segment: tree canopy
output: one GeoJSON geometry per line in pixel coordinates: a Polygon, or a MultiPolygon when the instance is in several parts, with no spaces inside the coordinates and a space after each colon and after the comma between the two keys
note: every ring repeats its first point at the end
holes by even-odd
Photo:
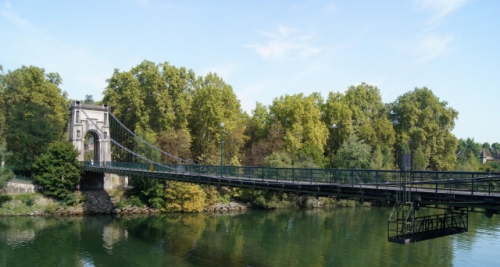
{"type": "Polygon", "coordinates": [[[316,165],[323,165],[322,160],[318,159],[316,155],[323,155],[324,151],[324,147],[328,138],[328,129],[321,120],[321,112],[320,108],[322,101],[318,94],[312,94],[306,97],[301,93],[294,95],[286,95],[279,98],[275,98],[270,108],[270,114],[271,118],[275,119],[280,123],[283,130],[284,138],[284,145],[285,151],[297,157],[302,154],[316,160],[316,165]]]}
{"type": "MultiPolygon", "coordinates": [[[[224,150],[224,165],[254,165],[261,166],[275,162],[277,157],[290,159],[293,166],[347,167],[358,167],[390,169],[399,164],[395,159],[403,151],[413,153],[415,168],[437,170],[451,170],[462,164],[468,169],[479,169],[477,164],[481,147],[496,153],[500,149],[498,142],[476,144],[473,139],[459,140],[451,133],[459,113],[441,100],[428,88],[417,88],[400,96],[393,102],[384,104],[378,87],[364,83],[348,87],[345,92],[329,92],[325,100],[319,93],[285,95],[276,97],[269,106],[258,102],[250,115],[242,111],[240,103],[232,87],[214,72],[201,77],[183,67],[176,67],[165,62],[159,64],[146,60],[127,71],[114,70],[104,91],[103,103],[108,104],[117,118],[142,138],[175,156],[203,164],[220,164],[220,153],[224,150]],[[347,162],[345,158],[354,158],[352,151],[363,152],[359,162],[347,162]],[[226,125],[221,128],[221,121],[226,125]]],[[[7,161],[18,171],[30,173],[34,158],[47,150],[49,142],[64,139],[64,127],[67,120],[67,96],[59,88],[63,80],[58,73],[47,73],[41,68],[24,66],[0,76],[0,144],[5,140],[7,151],[13,155],[7,161]]],[[[149,149],[134,139],[127,142],[131,149],[153,159],[167,163],[178,163],[177,159],[167,157],[149,149]]],[[[94,103],[92,95],[86,95],[84,103],[94,103]]]]}
{"type": "Polygon", "coordinates": [[[423,169],[440,170],[450,170],[454,168],[456,161],[456,157],[455,153],[458,139],[451,132],[455,125],[455,121],[458,117],[458,112],[449,106],[446,101],[440,101],[438,97],[434,95],[432,91],[425,87],[423,88],[418,88],[399,97],[394,102],[389,104],[389,115],[396,131],[397,138],[396,151],[411,150],[418,161],[422,162],[421,166],[423,169]]]}
{"type": "Polygon", "coordinates": [[[12,156],[8,160],[8,164],[13,166],[15,172],[22,172],[27,175],[31,175],[32,165],[36,156],[44,152],[48,145],[51,141],[61,140],[64,138],[67,119],[68,115],[66,103],[67,103],[66,93],[62,92],[58,86],[62,83],[61,77],[56,73],[45,73],[44,69],[32,66],[28,67],[24,66],[14,71],[9,71],[3,78],[3,102],[5,121],[4,133],[8,151],[12,152],[12,156]]]}

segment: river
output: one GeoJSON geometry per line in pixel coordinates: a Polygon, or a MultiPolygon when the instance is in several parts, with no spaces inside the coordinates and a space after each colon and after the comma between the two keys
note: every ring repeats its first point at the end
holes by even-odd
{"type": "Polygon", "coordinates": [[[0,217],[0,266],[10,267],[21,266],[83,266],[87,267],[140,266],[243,266],[263,267],[268,266],[385,266],[498,266],[500,262],[499,252],[500,248],[500,217],[486,218],[483,214],[471,213],[469,217],[469,232],[408,245],[400,245],[387,242],[387,222],[391,209],[378,207],[366,208],[359,207],[327,210],[302,210],[250,211],[242,213],[175,214],[131,216],[124,217],[102,216],[70,217],[0,217]]]}

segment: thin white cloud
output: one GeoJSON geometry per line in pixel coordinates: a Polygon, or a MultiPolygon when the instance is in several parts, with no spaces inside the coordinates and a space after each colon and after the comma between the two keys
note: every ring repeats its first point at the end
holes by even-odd
{"type": "Polygon", "coordinates": [[[18,15],[16,13],[13,9],[11,4],[9,1],[5,1],[7,2],[4,2],[0,10],[0,15],[6,19],[7,20],[19,27],[27,26],[31,24],[30,23],[27,19],[25,19],[18,15]]]}
{"type": "Polygon", "coordinates": [[[332,2],[333,3],[328,3],[328,5],[326,7],[327,11],[334,13],[336,13],[338,11],[338,7],[337,4],[336,4],[332,2]]]}
{"type": "Polygon", "coordinates": [[[321,52],[323,48],[314,46],[311,44],[313,37],[310,35],[300,35],[296,34],[297,30],[292,28],[287,27],[280,24],[278,27],[278,34],[262,33],[260,34],[270,39],[264,44],[255,44],[245,45],[245,47],[253,50],[262,57],[276,59],[304,59],[309,58],[321,52]]]}
{"type": "Polygon", "coordinates": [[[418,53],[421,61],[426,61],[434,59],[441,56],[448,55],[453,49],[451,44],[454,39],[454,35],[450,35],[445,37],[440,37],[434,35],[425,36],[420,38],[417,49],[417,53],[418,53]]]}
{"type": "Polygon", "coordinates": [[[450,54],[454,49],[453,43],[455,40],[454,34],[436,34],[436,28],[451,14],[463,6],[468,0],[415,0],[415,4],[419,10],[429,11],[432,14],[425,21],[426,28],[422,29],[421,33],[410,41],[404,43],[403,49],[417,57],[419,62],[425,62],[450,54]]]}
{"type": "Polygon", "coordinates": [[[418,0],[416,4],[419,9],[429,10],[434,14],[428,19],[427,23],[433,26],[440,23],[445,17],[457,10],[465,4],[467,0],[418,0]]]}

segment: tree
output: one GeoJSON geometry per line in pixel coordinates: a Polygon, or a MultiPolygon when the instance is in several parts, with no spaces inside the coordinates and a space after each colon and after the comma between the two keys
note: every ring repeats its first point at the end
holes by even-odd
{"type": "MultiPolygon", "coordinates": [[[[145,143],[140,140],[141,139],[158,148],[157,141],[157,134],[150,129],[146,130],[140,128],[136,130],[137,137],[134,138],[134,152],[141,156],[142,156],[152,161],[159,162],[161,157],[161,153],[158,150],[154,149],[145,143]]],[[[137,159],[141,162],[143,160],[137,159]]],[[[148,163],[147,161],[142,163],[148,163]]]]}
{"type": "Polygon", "coordinates": [[[5,84],[4,86],[5,77],[4,79],[3,68],[1,64],[0,66],[0,144],[4,143],[4,137],[5,117],[5,112],[4,93],[5,84]]]}
{"type": "Polygon", "coordinates": [[[358,139],[356,135],[351,134],[347,140],[343,143],[337,152],[334,159],[334,166],[337,168],[343,168],[354,169],[352,168],[360,169],[364,169],[368,168],[370,164],[371,148],[370,146],[364,143],[364,141],[358,139]]]}
{"type": "Polygon", "coordinates": [[[85,95],[84,103],[87,104],[94,104],[94,100],[92,95],[85,95]]]}
{"type": "MultiPolygon", "coordinates": [[[[116,68],[111,78],[107,80],[108,85],[104,92],[103,102],[107,103],[112,107],[114,115],[130,129],[135,132],[154,133],[157,135],[163,135],[164,142],[170,135],[168,134],[164,135],[163,132],[170,131],[181,131],[185,134],[190,134],[188,127],[188,119],[191,109],[193,84],[195,80],[195,76],[193,71],[182,68],[177,68],[168,64],[167,62],[156,65],[152,62],[148,61],[144,61],[129,71],[121,72],[116,68]]],[[[191,136],[187,136],[186,140],[190,140],[191,136]]],[[[128,144],[133,148],[133,144],[128,144]]]]}
{"type": "Polygon", "coordinates": [[[456,153],[458,157],[464,156],[471,155],[475,157],[479,157],[481,150],[481,146],[480,144],[475,142],[473,138],[467,138],[466,140],[463,139],[459,139],[458,141],[456,153]]]}
{"type": "MultiPolygon", "coordinates": [[[[203,77],[199,77],[195,84],[195,88],[193,92],[193,101],[189,118],[189,126],[192,138],[192,149],[193,157],[197,162],[205,164],[218,164],[220,158],[221,134],[223,134],[220,125],[221,121],[225,123],[224,132],[232,134],[234,139],[242,139],[243,132],[241,128],[244,127],[244,118],[240,109],[240,104],[230,85],[226,84],[223,79],[214,74],[210,73],[203,77]]],[[[242,142],[240,147],[234,147],[233,156],[238,156],[239,150],[243,144],[242,142]]],[[[225,158],[230,162],[235,160],[232,158],[225,158]]]]}
{"type": "Polygon", "coordinates": [[[4,86],[3,98],[5,106],[5,138],[7,145],[7,149],[13,153],[12,157],[9,157],[8,164],[12,165],[15,171],[27,175],[31,175],[31,170],[35,157],[44,152],[48,144],[56,140],[63,140],[65,133],[65,128],[68,114],[66,106],[66,95],[56,86],[62,82],[58,74],[45,74],[44,70],[33,66],[27,67],[23,67],[7,74],[4,77],[4,86]]]}
{"type": "Polygon", "coordinates": [[[268,107],[257,101],[255,109],[252,112],[251,122],[249,126],[250,140],[253,144],[266,138],[268,131],[270,126],[271,120],[269,112],[268,107]]]}
{"type": "Polygon", "coordinates": [[[4,187],[7,183],[7,182],[15,177],[14,173],[8,169],[4,168],[5,167],[0,167],[0,189],[4,187]]]}
{"type": "MultiPolygon", "coordinates": [[[[306,155],[312,158],[316,155],[324,153],[324,147],[326,143],[328,131],[325,125],[321,120],[321,109],[322,101],[316,93],[305,97],[302,93],[294,95],[286,95],[279,98],[275,98],[270,108],[270,116],[280,122],[284,133],[284,145],[285,151],[297,157],[301,155],[306,155]]],[[[315,159],[319,162],[314,162],[318,165],[323,165],[323,159],[315,159]]]]}
{"type": "Polygon", "coordinates": [[[344,97],[342,94],[330,92],[326,101],[322,108],[322,119],[328,129],[328,138],[325,153],[329,159],[331,165],[332,164],[332,160],[335,153],[354,131],[352,120],[352,112],[349,108],[348,104],[344,101],[344,97]]]}
{"type": "Polygon", "coordinates": [[[44,153],[37,157],[33,165],[34,181],[42,186],[44,194],[65,200],[71,200],[75,189],[81,178],[82,170],[77,158],[78,156],[78,152],[69,141],[57,141],[50,144],[46,153],[44,153]]]}
{"type": "Polygon", "coordinates": [[[462,139],[459,139],[456,151],[457,158],[457,162],[454,170],[467,171],[478,171],[480,164],[480,154],[482,149],[480,144],[475,142],[473,138],[467,138],[466,140],[462,139]]]}
{"type": "Polygon", "coordinates": [[[6,145],[5,143],[0,143],[0,189],[3,188],[6,183],[11,179],[15,177],[11,170],[7,169],[4,165],[5,159],[13,153],[7,152],[6,145]]]}
{"type": "MultiPolygon", "coordinates": [[[[284,144],[284,138],[281,123],[275,119],[267,128],[267,132],[263,133],[264,136],[263,139],[256,142],[250,143],[249,148],[247,154],[245,166],[265,166],[265,158],[275,152],[279,153],[283,152],[284,144]]],[[[253,136],[250,132],[248,135],[253,136]]],[[[251,131],[251,128],[247,127],[247,131],[250,128],[251,131]]],[[[251,136],[248,140],[252,140],[251,136]]],[[[252,123],[249,124],[252,125],[252,123]]]]}
{"type": "Polygon", "coordinates": [[[486,142],[482,144],[482,148],[490,149],[491,147],[489,143],[487,142],[486,142]]]}
{"type": "Polygon", "coordinates": [[[293,163],[291,158],[290,157],[287,153],[277,153],[275,152],[265,158],[265,165],[266,167],[279,168],[289,168],[293,167],[293,163]]]}
{"type": "Polygon", "coordinates": [[[344,99],[352,113],[352,120],[354,131],[359,138],[363,140],[374,149],[378,146],[392,147],[395,141],[395,133],[392,124],[387,115],[387,109],[381,99],[380,90],[376,87],[363,83],[356,86],[350,86],[346,92],[344,99]]]}
{"type": "Polygon", "coordinates": [[[491,147],[494,151],[499,151],[500,153],[500,143],[496,142],[492,144],[491,147]]]}
{"type": "Polygon", "coordinates": [[[265,158],[275,152],[279,153],[282,152],[284,143],[284,138],[282,125],[277,118],[272,118],[269,112],[269,108],[258,102],[257,101],[255,109],[252,112],[252,116],[248,119],[246,124],[245,135],[249,137],[245,145],[246,155],[244,164],[247,166],[265,166],[265,158]]]}
{"type": "Polygon", "coordinates": [[[454,126],[459,113],[449,106],[447,102],[441,101],[429,89],[425,88],[418,88],[399,97],[392,103],[388,105],[389,109],[389,115],[397,134],[397,139],[396,150],[401,151],[406,145],[413,151],[417,151],[422,156],[423,168],[435,170],[450,170],[454,168],[456,160],[455,152],[457,147],[457,139],[451,132],[454,126]]]}
{"type": "Polygon", "coordinates": [[[371,158],[370,165],[369,169],[380,169],[389,170],[394,169],[394,160],[391,154],[392,154],[390,149],[384,146],[377,146],[373,152],[371,158]]]}
{"type": "MultiPolygon", "coordinates": [[[[185,159],[191,159],[191,140],[190,135],[188,132],[180,130],[169,129],[169,130],[162,132],[158,137],[158,142],[159,148],[178,158],[185,159]]],[[[175,164],[182,164],[185,162],[180,162],[172,157],[168,157],[162,154],[162,162],[166,163],[175,164]]]]}

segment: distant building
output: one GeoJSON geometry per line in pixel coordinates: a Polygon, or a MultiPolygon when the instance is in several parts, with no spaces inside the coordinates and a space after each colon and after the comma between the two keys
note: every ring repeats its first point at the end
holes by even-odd
{"type": "Polygon", "coordinates": [[[480,155],[482,160],[482,164],[484,164],[489,161],[494,161],[492,160],[500,161],[500,155],[498,151],[496,151],[493,153],[487,148],[483,148],[480,155]]]}

